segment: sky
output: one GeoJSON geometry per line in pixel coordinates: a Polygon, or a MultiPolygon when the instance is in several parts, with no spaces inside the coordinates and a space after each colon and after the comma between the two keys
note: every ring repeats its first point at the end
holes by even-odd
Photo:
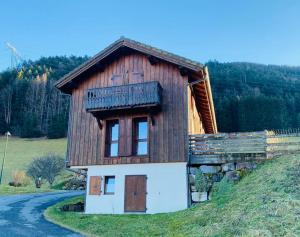
{"type": "Polygon", "coordinates": [[[203,63],[213,59],[222,62],[232,62],[241,61],[282,65],[300,65],[300,0],[253,0],[249,1],[231,0],[171,0],[153,0],[149,1],[137,0],[108,0],[104,1],[98,0],[26,0],[0,0],[0,70],[9,67],[11,62],[11,54],[5,43],[8,42],[15,47],[23,58],[34,60],[42,56],[71,55],[81,56],[85,55],[92,56],[114,41],[123,36],[160,48],[203,63]]]}

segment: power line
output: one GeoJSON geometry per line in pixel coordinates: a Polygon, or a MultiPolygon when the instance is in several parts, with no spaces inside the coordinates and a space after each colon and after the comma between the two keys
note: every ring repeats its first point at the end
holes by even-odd
{"type": "Polygon", "coordinates": [[[21,63],[25,61],[24,60],[23,58],[16,48],[17,47],[14,47],[11,43],[7,42],[6,43],[6,47],[10,50],[11,54],[11,69],[18,68],[21,63]]]}

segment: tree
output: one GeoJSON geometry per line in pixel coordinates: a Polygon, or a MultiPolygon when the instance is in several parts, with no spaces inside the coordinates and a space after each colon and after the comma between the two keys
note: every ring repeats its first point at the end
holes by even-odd
{"type": "Polygon", "coordinates": [[[50,120],[50,124],[49,124],[47,133],[48,135],[47,137],[51,139],[60,138],[65,137],[66,135],[67,121],[65,117],[63,115],[59,114],[50,120]]]}
{"type": "Polygon", "coordinates": [[[23,137],[30,138],[39,137],[43,136],[43,134],[41,130],[39,129],[38,124],[38,120],[35,114],[26,113],[25,117],[24,118],[21,130],[20,136],[23,137]]]}
{"type": "Polygon", "coordinates": [[[8,130],[13,131],[14,135],[25,137],[31,137],[48,136],[48,129],[52,137],[62,137],[66,136],[69,105],[69,96],[63,94],[54,87],[54,82],[88,59],[87,57],[67,57],[54,57],[42,58],[34,62],[30,61],[24,62],[19,70],[6,70],[0,73],[0,134],[8,130]]]}
{"type": "Polygon", "coordinates": [[[298,113],[296,117],[296,127],[299,128],[300,128],[300,113],[298,113]]]}
{"type": "Polygon", "coordinates": [[[41,161],[42,158],[35,158],[29,165],[27,169],[26,174],[34,180],[36,187],[39,187],[39,183],[42,178],[43,174],[43,165],[41,161]]]}
{"type": "Polygon", "coordinates": [[[64,167],[64,159],[61,157],[57,155],[53,154],[48,154],[48,155],[36,158],[32,161],[27,170],[27,175],[33,178],[36,184],[39,180],[41,178],[47,180],[51,187],[54,182],[56,177],[60,174],[64,167]]]}
{"type": "Polygon", "coordinates": [[[207,63],[210,73],[211,84],[216,112],[216,117],[219,130],[221,132],[258,131],[266,129],[277,129],[298,127],[297,120],[297,114],[300,113],[299,95],[300,89],[300,67],[265,65],[250,63],[221,63],[214,61],[207,63]]]}
{"type": "Polygon", "coordinates": [[[44,166],[43,175],[42,177],[46,179],[49,183],[51,187],[52,185],[55,180],[56,176],[58,176],[63,169],[64,169],[65,165],[64,159],[62,157],[55,155],[51,154],[49,155],[44,157],[43,161],[42,159],[44,166]]]}

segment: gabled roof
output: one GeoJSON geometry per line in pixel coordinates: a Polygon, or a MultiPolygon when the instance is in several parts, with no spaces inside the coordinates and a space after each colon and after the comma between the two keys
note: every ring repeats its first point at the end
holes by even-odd
{"type": "MultiPolygon", "coordinates": [[[[203,70],[204,66],[199,63],[163,50],[145,44],[126,38],[122,37],[110,45],[90,59],[83,64],[79,66],[66,75],[55,83],[56,87],[64,92],[68,93],[66,88],[68,83],[69,84],[83,73],[91,69],[96,65],[99,65],[104,60],[112,54],[122,48],[126,48],[134,50],[153,57],[176,65],[189,71],[198,73],[198,72],[203,70]]],[[[70,88],[70,86],[67,87],[70,88]]]]}
{"type": "Polygon", "coordinates": [[[197,78],[204,78],[201,82],[191,86],[194,92],[197,109],[201,116],[202,117],[206,133],[217,133],[217,128],[215,114],[207,68],[203,65],[199,63],[163,50],[139,42],[126,38],[122,37],[110,45],[90,59],[67,74],[55,83],[56,87],[65,93],[71,94],[72,89],[77,86],[77,81],[84,80],[84,78],[88,78],[87,74],[96,70],[102,70],[110,60],[114,60],[114,56],[127,50],[133,50],[144,54],[148,56],[150,60],[161,60],[178,66],[178,67],[182,72],[192,74],[192,78],[195,74],[197,78]]]}

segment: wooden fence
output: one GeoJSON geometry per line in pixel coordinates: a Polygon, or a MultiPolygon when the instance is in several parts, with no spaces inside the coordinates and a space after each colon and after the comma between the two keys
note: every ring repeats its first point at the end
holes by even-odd
{"type": "Polygon", "coordinates": [[[286,154],[300,153],[300,129],[288,129],[286,130],[282,130],[266,131],[266,133],[267,153],[268,157],[272,157],[281,155],[286,154]]]}
{"type": "Polygon", "coordinates": [[[229,133],[190,135],[189,140],[189,160],[191,164],[225,163],[229,161],[236,161],[261,160],[288,153],[300,153],[300,129],[291,129],[287,130],[266,131],[258,132],[236,133],[229,133]]]}

